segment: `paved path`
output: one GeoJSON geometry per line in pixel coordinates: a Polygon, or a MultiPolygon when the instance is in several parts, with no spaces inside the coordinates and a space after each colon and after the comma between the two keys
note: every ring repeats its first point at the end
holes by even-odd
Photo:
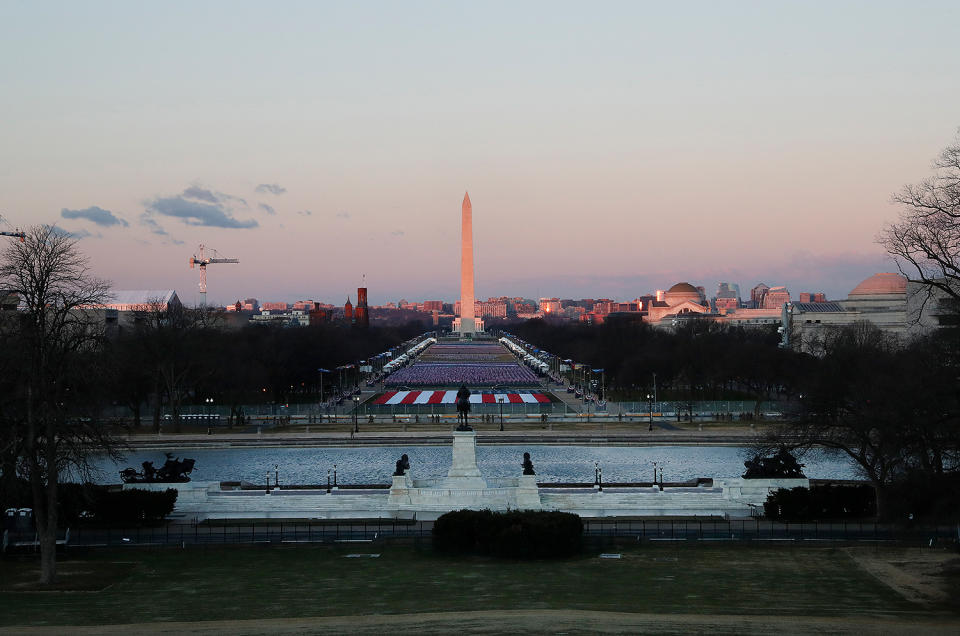
{"type": "Polygon", "coordinates": [[[921,621],[915,617],[893,618],[866,616],[840,616],[834,617],[659,614],[566,610],[516,610],[512,611],[490,611],[270,619],[197,622],[175,622],[84,627],[30,627],[0,628],[0,633],[32,635],[68,633],[77,636],[98,634],[229,634],[233,636],[268,634],[366,634],[379,636],[385,633],[408,634],[613,634],[752,634],[810,635],[835,634],[957,634],[960,624],[956,617],[933,617],[921,621]]]}
{"type": "MultiPolygon", "coordinates": [[[[685,429],[669,424],[656,424],[652,433],[645,424],[590,422],[570,425],[506,424],[507,430],[500,432],[496,423],[477,426],[477,440],[480,445],[513,444],[633,446],[658,445],[746,445],[756,438],[757,430],[746,427],[711,427],[685,429]]],[[[353,435],[342,425],[315,426],[312,431],[278,431],[259,434],[244,432],[219,432],[210,435],[199,433],[130,435],[125,439],[132,448],[285,446],[322,447],[377,445],[449,445],[452,440],[452,428],[444,425],[409,425],[404,432],[401,425],[361,425],[361,432],[353,435]]]]}

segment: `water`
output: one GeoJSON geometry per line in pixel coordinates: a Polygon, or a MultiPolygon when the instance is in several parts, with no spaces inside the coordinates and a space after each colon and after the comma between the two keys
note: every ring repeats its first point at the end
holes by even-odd
{"type": "MultiPolygon", "coordinates": [[[[591,446],[477,446],[477,463],[485,478],[519,477],[523,452],[530,452],[540,482],[593,482],[595,461],[602,467],[604,482],[653,481],[653,461],[662,463],[664,481],[684,481],[702,477],[730,478],[741,476],[744,471],[743,461],[753,454],[749,448],[718,446],[601,447],[591,446]]],[[[389,484],[397,460],[404,452],[409,456],[412,476],[417,479],[444,478],[451,462],[450,446],[404,446],[353,448],[247,448],[186,450],[174,454],[182,459],[190,456],[197,461],[191,478],[195,481],[246,481],[262,485],[269,471],[271,483],[276,469],[282,484],[326,484],[328,471],[336,465],[339,484],[389,484]]],[[[801,458],[807,478],[851,479],[858,477],[851,463],[839,455],[819,452],[801,458]]],[[[119,483],[118,471],[128,465],[140,469],[142,461],[153,461],[156,468],[165,461],[162,451],[131,452],[119,466],[105,457],[96,462],[99,471],[94,480],[100,483],[119,483]]]]}

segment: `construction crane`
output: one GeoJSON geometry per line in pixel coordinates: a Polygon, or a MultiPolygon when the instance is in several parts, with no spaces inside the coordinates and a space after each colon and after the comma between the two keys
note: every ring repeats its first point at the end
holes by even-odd
{"type": "MultiPolygon", "coordinates": [[[[0,230],[0,236],[5,236],[18,237],[22,243],[25,241],[25,233],[21,231],[17,228],[14,232],[0,230]]],[[[0,223],[6,223],[2,215],[0,215],[0,223]]]]}
{"type": "Polygon", "coordinates": [[[208,264],[231,263],[239,263],[239,260],[235,258],[222,258],[218,256],[216,250],[210,249],[213,255],[212,257],[205,257],[205,245],[199,244],[198,253],[189,259],[189,264],[191,269],[198,265],[200,269],[200,278],[199,287],[201,298],[201,306],[206,306],[206,293],[207,289],[206,280],[206,268],[208,264]]]}

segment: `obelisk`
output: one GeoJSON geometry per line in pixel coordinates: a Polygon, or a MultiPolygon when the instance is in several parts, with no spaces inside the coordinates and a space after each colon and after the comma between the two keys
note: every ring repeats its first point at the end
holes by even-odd
{"type": "Polygon", "coordinates": [[[461,309],[460,332],[463,335],[476,333],[474,287],[474,271],[472,225],[472,206],[468,193],[465,193],[462,205],[461,261],[461,309]]]}

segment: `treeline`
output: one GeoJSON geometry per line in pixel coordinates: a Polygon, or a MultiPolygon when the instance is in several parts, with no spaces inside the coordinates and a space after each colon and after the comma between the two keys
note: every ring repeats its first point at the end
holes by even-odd
{"type": "Polygon", "coordinates": [[[325,397],[353,386],[358,377],[356,367],[339,373],[335,368],[370,358],[424,332],[423,324],[415,322],[396,327],[352,328],[346,325],[328,324],[297,328],[253,325],[237,330],[221,329],[214,316],[186,308],[172,308],[158,312],[146,312],[133,328],[108,341],[102,353],[102,360],[113,380],[108,397],[113,403],[127,406],[137,426],[147,415],[158,428],[162,409],[169,410],[177,428],[183,406],[201,404],[210,399],[215,405],[231,407],[231,416],[238,414],[240,405],[255,403],[283,403],[320,400],[320,368],[331,370],[322,379],[325,397]]]}
{"type": "Polygon", "coordinates": [[[806,372],[806,359],[778,346],[779,336],[775,326],[747,329],[709,321],[688,321],[674,330],[658,329],[644,323],[612,317],[600,326],[552,324],[539,319],[508,325],[507,330],[551,353],[596,368],[603,368],[608,395],[611,400],[642,401],[654,389],[654,373],[658,398],[663,401],[725,400],[772,400],[791,396],[799,378],[806,372]]]}
{"type": "MultiPolygon", "coordinates": [[[[137,488],[124,489],[87,483],[64,483],[59,485],[57,503],[59,521],[66,526],[75,526],[80,523],[121,524],[139,525],[161,522],[173,511],[179,492],[172,488],[154,491],[137,488]]],[[[0,489],[0,512],[32,506],[33,502],[29,484],[24,480],[15,480],[5,489],[0,489]]],[[[4,524],[9,525],[9,520],[5,515],[4,524]]]]}
{"type": "MultiPolygon", "coordinates": [[[[240,413],[241,404],[285,403],[320,400],[320,368],[331,370],[322,377],[325,398],[352,387],[359,377],[356,368],[338,372],[338,367],[363,361],[424,332],[424,326],[416,321],[401,326],[360,328],[331,324],[294,328],[258,325],[224,330],[216,313],[181,307],[165,308],[144,308],[130,326],[123,327],[118,334],[85,339],[83,348],[57,369],[55,379],[62,403],[70,403],[71,416],[98,420],[104,406],[126,407],[135,426],[151,426],[158,431],[163,413],[170,413],[174,432],[179,431],[181,411],[208,403],[229,408],[232,418],[240,413]]],[[[4,354],[0,359],[0,420],[25,421],[27,404],[30,334],[15,323],[16,316],[6,316],[0,339],[4,354]]],[[[83,329],[89,333],[93,328],[88,320],[83,329]]]]}
{"type": "Polygon", "coordinates": [[[604,369],[610,399],[643,399],[652,387],[655,372],[660,400],[721,400],[747,396],[757,400],[779,400],[779,410],[788,415],[783,423],[765,428],[768,436],[756,445],[761,455],[786,447],[800,454],[815,448],[830,448],[849,458],[874,488],[876,512],[883,518],[938,516],[957,508],[956,486],[960,481],[960,329],[945,328],[911,339],[890,334],[867,322],[827,330],[803,352],[780,347],[775,329],[744,329],[703,321],[690,321],[671,331],[613,319],[602,326],[556,325],[537,320],[508,327],[511,332],[553,354],[604,369]]]}

